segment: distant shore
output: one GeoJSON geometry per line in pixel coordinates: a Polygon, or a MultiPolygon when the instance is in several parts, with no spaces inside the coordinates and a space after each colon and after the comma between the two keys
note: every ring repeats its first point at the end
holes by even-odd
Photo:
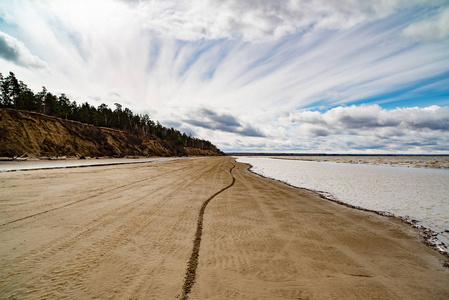
{"type": "Polygon", "coordinates": [[[397,220],[345,207],[321,198],[318,194],[258,176],[248,171],[248,166],[234,161],[231,157],[212,157],[205,159],[191,159],[122,165],[0,173],[0,256],[0,295],[4,298],[34,299],[38,298],[57,299],[64,297],[74,299],[98,298],[135,299],[311,299],[438,299],[449,298],[449,269],[444,267],[445,257],[423,244],[416,230],[397,220]],[[201,231],[197,227],[201,218],[201,231]],[[189,270],[196,275],[185,274],[189,270]]]}
{"type": "Polygon", "coordinates": [[[422,167],[443,168],[449,168],[449,155],[362,155],[337,155],[315,156],[310,156],[307,155],[303,156],[273,156],[273,158],[294,160],[315,161],[329,161],[347,163],[357,163],[380,164],[401,165],[422,167]]]}
{"type": "Polygon", "coordinates": [[[280,159],[300,160],[309,161],[329,161],[347,163],[356,163],[379,164],[401,165],[422,167],[441,168],[449,168],[449,155],[440,154],[442,155],[412,155],[390,154],[378,154],[374,155],[362,154],[303,154],[286,153],[284,154],[279,153],[227,153],[231,156],[253,156],[268,157],[280,159]]]}

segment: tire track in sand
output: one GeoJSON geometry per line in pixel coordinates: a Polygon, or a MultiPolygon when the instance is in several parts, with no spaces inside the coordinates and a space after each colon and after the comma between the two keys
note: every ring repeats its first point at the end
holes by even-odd
{"type": "MultiPolygon", "coordinates": [[[[46,274],[39,279],[39,283],[30,288],[22,297],[45,298],[58,298],[61,292],[70,285],[72,289],[80,289],[84,288],[82,275],[99,264],[104,254],[109,252],[128,237],[150,225],[153,221],[152,216],[156,215],[167,203],[167,199],[181,192],[196,179],[190,179],[179,185],[175,189],[165,188],[157,189],[151,193],[164,194],[160,197],[152,196],[161,199],[148,209],[139,208],[146,202],[147,194],[111,212],[108,212],[86,224],[87,229],[74,233],[44,245],[42,249],[33,250],[19,257],[10,264],[19,266],[0,279],[0,290],[3,284],[18,282],[15,278],[21,274],[30,272],[45,261],[60,252],[71,247],[77,242],[90,236],[100,228],[109,227],[111,223],[117,222],[134,211],[142,210],[137,215],[127,218],[126,222],[118,226],[115,230],[103,237],[99,238],[97,242],[79,252],[59,266],[49,268],[46,274]],[[112,214],[117,216],[113,219],[108,219],[112,214]],[[170,191],[167,195],[159,190],[170,191]]],[[[185,170],[186,167],[161,175],[169,178],[174,172],[185,170]]],[[[140,180],[130,184],[134,186],[146,180],[140,180]]],[[[197,173],[202,173],[206,168],[202,167],[197,173]]],[[[21,298],[21,296],[13,294],[11,297],[21,298]]]]}
{"type": "MultiPolygon", "coordinates": [[[[16,219],[0,224],[0,228],[1,227],[14,223],[21,221],[38,216],[57,210],[88,200],[106,194],[128,187],[139,184],[146,181],[147,181],[153,178],[146,178],[144,179],[118,186],[114,188],[103,191],[94,195],[89,196],[81,199],[48,209],[16,219]]],[[[169,175],[173,173],[181,171],[187,168],[188,167],[183,167],[185,168],[178,169],[164,175],[169,175]]]]}
{"type": "Polygon", "coordinates": [[[231,171],[235,168],[234,164],[229,171],[232,178],[232,182],[230,184],[214,194],[205,201],[202,205],[199,212],[197,223],[197,227],[193,243],[193,247],[190,259],[189,260],[182,292],[181,300],[187,300],[190,292],[195,282],[196,274],[196,270],[198,266],[198,261],[202,235],[203,223],[203,219],[205,210],[209,202],[218,195],[231,187],[235,184],[235,178],[231,171]]]}

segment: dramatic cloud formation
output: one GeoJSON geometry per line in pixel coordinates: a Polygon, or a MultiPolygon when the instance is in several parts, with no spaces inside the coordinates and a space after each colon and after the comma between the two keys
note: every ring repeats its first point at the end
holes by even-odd
{"type": "Polygon", "coordinates": [[[321,147],[329,147],[331,142],[337,138],[341,143],[339,148],[362,149],[368,144],[371,149],[391,151],[404,145],[415,150],[420,147],[436,150],[443,150],[448,139],[449,125],[449,107],[432,106],[423,108],[414,107],[386,110],[377,105],[367,105],[357,106],[353,105],[346,107],[337,107],[323,113],[306,111],[291,114],[283,118],[281,122],[297,125],[296,133],[310,138],[325,137],[321,142],[321,147]],[[352,136],[357,138],[347,139],[352,136]]]}
{"type": "Polygon", "coordinates": [[[398,0],[382,1],[354,1],[350,0],[332,1],[325,0],[317,1],[300,0],[280,1],[272,1],[250,0],[245,1],[235,0],[224,1],[218,0],[181,2],[174,0],[166,1],[139,1],[137,7],[144,12],[141,15],[147,28],[181,40],[236,38],[253,41],[277,38],[315,28],[335,30],[347,29],[364,22],[385,18],[399,9],[419,5],[431,6],[440,4],[446,1],[402,1],[398,0]]]}
{"type": "Polygon", "coordinates": [[[416,107],[391,109],[391,110],[384,109],[377,105],[353,105],[349,106],[339,106],[324,112],[316,111],[303,111],[284,114],[269,126],[278,128],[278,132],[273,132],[269,140],[254,138],[250,141],[237,139],[226,146],[238,148],[245,144],[251,151],[266,151],[274,149],[284,152],[300,151],[305,152],[325,152],[358,153],[362,152],[373,153],[427,153],[431,152],[435,153],[444,152],[449,141],[449,107],[432,106],[421,108],[416,107]]]}
{"type": "Polygon", "coordinates": [[[87,101],[97,106],[104,102],[112,108],[117,101],[137,113],[149,113],[153,119],[210,140],[224,151],[390,152],[441,153],[449,150],[447,123],[449,100],[449,38],[448,34],[449,4],[448,0],[328,1],[291,0],[287,1],[235,0],[226,1],[212,0],[184,1],[167,0],[25,1],[0,2],[0,73],[12,71],[36,92],[44,85],[54,93],[65,93],[78,103],[87,101]]]}

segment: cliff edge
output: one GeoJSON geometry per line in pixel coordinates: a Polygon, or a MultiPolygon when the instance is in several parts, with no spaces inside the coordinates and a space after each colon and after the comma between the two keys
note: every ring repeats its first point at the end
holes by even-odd
{"type": "Polygon", "coordinates": [[[106,156],[120,157],[129,156],[166,156],[221,155],[219,150],[206,150],[199,148],[187,147],[149,135],[138,135],[130,131],[95,126],[33,112],[10,109],[0,109],[0,157],[8,157],[27,156],[31,157],[72,156],[89,156],[93,157],[106,156]]]}

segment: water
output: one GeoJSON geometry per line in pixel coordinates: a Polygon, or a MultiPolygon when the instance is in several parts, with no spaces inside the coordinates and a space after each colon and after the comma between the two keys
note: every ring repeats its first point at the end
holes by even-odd
{"type": "Polygon", "coordinates": [[[16,161],[0,161],[0,172],[11,171],[27,170],[38,169],[59,168],[74,167],[84,166],[107,165],[125,164],[159,162],[180,159],[182,158],[172,158],[147,158],[133,159],[129,158],[109,159],[90,159],[82,160],[78,159],[56,160],[38,160],[16,161]]]}
{"type": "Polygon", "coordinates": [[[438,233],[438,239],[449,246],[449,221],[449,169],[423,168],[395,165],[396,166],[384,165],[354,164],[345,163],[290,160],[250,157],[239,157],[237,161],[251,164],[254,172],[267,177],[283,181],[295,186],[328,193],[334,198],[346,203],[372,210],[386,212],[399,216],[417,220],[419,225],[429,228],[438,233]]]}

